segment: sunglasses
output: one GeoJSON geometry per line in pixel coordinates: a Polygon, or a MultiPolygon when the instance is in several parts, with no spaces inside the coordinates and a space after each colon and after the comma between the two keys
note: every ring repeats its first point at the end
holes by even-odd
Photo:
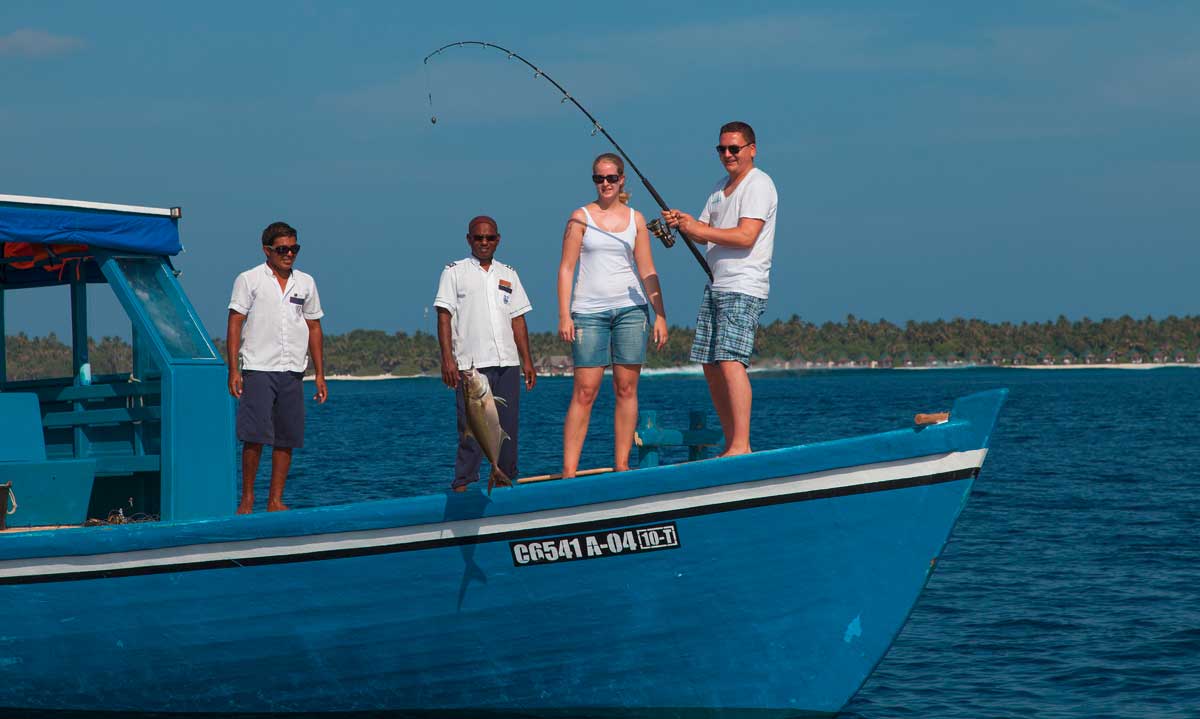
{"type": "Polygon", "coordinates": [[[736,157],[739,153],[743,149],[755,143],[748,143],[740,146],[736,145],[717,145],[715,148],[718,154],[723,156],[727,150],[732,155],[736,157]]]}
{"type": "Polygon", "coordinates": [[[297,244],[290,245],[276,246],[271,248],[278,256],[284,256],[288,254],[296,255],[299,253],[301,245],[297,244]]]}
{"type": "Polygon", "coordinates": [[[501,235],[497,234],[471,234],[470,236],[471,240],[476,242],[493,241],[498,241],[501,235]]]}
{"type": "Polygon", "coordinates": [[[607,182],[610,184],[618,184],[622,176],[614,174],[606,175],[593,174],[592,179],[594,184],[600,184],[603,182],[607,182]]]}

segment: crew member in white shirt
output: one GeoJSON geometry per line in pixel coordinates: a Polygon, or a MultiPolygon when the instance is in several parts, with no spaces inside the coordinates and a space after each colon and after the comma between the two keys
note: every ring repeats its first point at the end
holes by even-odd
{"type": "Polygon", "coordinates": [[[438,317],[438,328],[443,382],[456,391],[458,445],[452,489],[460,493],[478,478],[483,452],[476,441],[466,434],[465,402],[460,372],[473,368],[487,377],[495,397],[504,399],[497,406],[501,427],[511,439],[501,443],[498,466],[510,478],[517,477],[519,397],[522,380],[527,391],[534,387],[536,380],[524,315],[531,310],[531,305],[515,269],[493,258],[501,239],[496,221],[489,216],[478,216],[469,221],[466,239],[472,253],[468,257],[449,264],[442,272],[435,301],[438,317]]]}
{"type": "Polygon", "coordinates": [[[724,433],[725,447],[720,457],[751,452],[749,437],[752,394],[747,372],[759,318],[766,307],[776,221],[777,191],[769,175],[755,167],[756,144],[754,130],[745,122],[730,122],[721,127],[716,151],[727,173],[716,185],[698,219],[676,209],[662,211],[663,218],[695,242],[707,245],[706,256],[713,272],[713,281],[705,288],[697,320],[696,333],[689,359],[701,363],[724,433]]]}
{"type": "Polygon", "coordinates": [[[328,398],[323,359],[323,335],[320,322],[323,313],[313,277],[293,267],[300,249],[295,229],[283,222],[272,223],[261,233],[265,263],[240,274],[235,281],[229,307],[227,342],[230,394],[238,399],[237,436],[242,442],[242,489],[238,514],[253,512],[255,480],[264,445],[272,445],[272,462],[267,511],[284,511],[283,493],[294,449],[303,446],[305,409],[302,380],[310,357],[315,375],[316,401],[323,404],[328,398]]]}

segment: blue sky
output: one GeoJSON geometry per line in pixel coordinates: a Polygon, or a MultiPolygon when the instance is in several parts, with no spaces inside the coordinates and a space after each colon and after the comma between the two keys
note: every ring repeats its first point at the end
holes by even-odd
{"type": "MultiPolygon", "coordinates": [[[[759,133],[759,166],[773,176],[781,196],[768,319],[796,314],[816,322],[855,316],[892,321],[976,316],[991,321],[1196,313],[1193,275],[1200,259],[1194,197],[1200,169],[1200,5],[1181,2],[1050,1],[1021,3],[504,3],[69,3],[8,1],[0,5],[0,130],[0,192],[184,208],[182,279],[211,333],[223,335],[225,308],[234,275],[260,260],[258,235],[268,222],[281,218],[300,228],[301,267],[316,276],[327,312],[326,331],[429,329],[425,315],[443,264],[466,254],[465,221],[480,212],[497,216],[503,238],[498,257],[519,269],[534,304],[533,329],[556,327],[555,276],[563,226],[572,209],[593,198],[589,161],[609,146],[551,86],[495,51],[461,48],[432,60],[428,82],[421,58],[447,41],[481,39],[508,46],[543,67],[597,116],[672,204],[695,213],[722,170],[712,149],[720,123],[747,120],[759,133]],[[429,123],[428,87],[439,122],[429,123]]],[[[682,245],[655,248],[671,323],[692,325],[704,277],[682,245]]],[[[66,317],[65,305],[13,297],[8,329],[39,333],[66,317]]],[[[655,204],[632,182],[634,206],[650,214],[655,204]]]]}

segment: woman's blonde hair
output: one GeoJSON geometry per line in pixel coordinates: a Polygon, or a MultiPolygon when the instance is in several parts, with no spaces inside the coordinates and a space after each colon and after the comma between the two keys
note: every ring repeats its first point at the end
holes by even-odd
{"type": "MultiPolygon", "coordinates": [[[[593,162],[593,173],[595,173],[597,165],[603,161],[611,162],[616,165],[619,174],[624,178],[624,163],[622,158],[616,154],[612,153],[603,153],[595,158],[593,162]]],[[[618,198],[620,202],[627,204],[630,198],[630,194],[623,189],[618,193],[618,198]]]]}

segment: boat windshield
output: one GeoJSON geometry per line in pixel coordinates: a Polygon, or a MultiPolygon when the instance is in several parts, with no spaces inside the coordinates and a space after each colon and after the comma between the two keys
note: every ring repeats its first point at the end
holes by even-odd
{"type": "Polygon", "coordinates": [[[215,359],[216,356],[201,327],[185,305],[182,293],[177,288],[160,258],[116,258],[116,264],[162,341],[169,354],[176,359],[215,359]]]}

